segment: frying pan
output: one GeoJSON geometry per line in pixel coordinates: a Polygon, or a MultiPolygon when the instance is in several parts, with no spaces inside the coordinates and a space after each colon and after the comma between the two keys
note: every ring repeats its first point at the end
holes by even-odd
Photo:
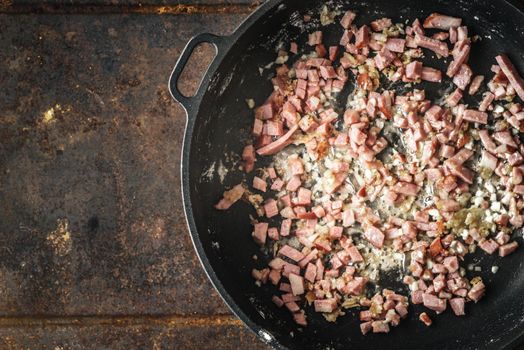
{"type": "MultiPolygon", "coordinates": [[[[251,268],[263,268],[269,257],[252,241],[249,215],[256,216],[250,205],[239,202],[227,211],[216,211],[213,206],[221,197],[223,190],[244,180],[250,184],[253,175],[247,176],[238,170],[239,155],[250,136],[253,114],[244,101],[252,97],[259,106],[272,91],[270,79],[271,69],[259,70],[275,59],[276,45],[294,40],[304,49],[307,33],[319,28],[318,15],[325,2],[308,0],[269,0],[247,19],[230,37],[219,37],[209,34],[201,34],[191,39],[178,60],[169,82],[172,95],[187,111],[187,119],[181,167],[184,207],[193,243],[204,268],[213,284],[232,311],[267,344],[278,349],[357,349],[364,348],[387,349],[490,349],[513,348],[524,338],[524,272],[522,248],[502,260],[494,256],[475,255],[465,262],[481,266],[482,272],[468,271],[468,278],[480,274],[487,285],[487,295],[477,304],[467,303],[465,317],[455,317],[450,310],[438,316],[427,310],[434,322],[431,327],[424,326],[417,318],[423,308],[411,305],[409,317],[388,334],[360,334],[356,312],[350,310],[335,323],[330,323],[307,307],[308,327],[298,327],[287,310],[277,308],[270,300],[275,291],[272,285],[257,287],[250,274],[251,268]],[[216,56],[205,74],[197,93],[191,97],[183,96],[177,88],[177,81],[194,48],[205,41],[216,47],[216,56]],[[304,14],[312,14],[314,20],[304,26],[300,20],[304,14]],[[500,267],[496,275],[489,269],[493,264],[500,267]]],[[[506,52],[524,74],[524,16],[520,4],[502,0],[455,1],[447,0],[417,1],[395,0],[370,0],[366,1],[330,1],[329,8],[351,9],[358,13],[356,24],[360,25],[385,16],[399,22],[421,18],[435,12],[461,17],[472,33],[480,35],[483,39],[473,45],[470,61],[473,71],[490,77],[489,69],[498,53],[506,52]]],[[[337,43],[342,31],[341,26],[336,23],[323,28],[325,44],[337,43]]],[[[402,290],[397,273],[381,276],[383,285],[402,290]]],[[[422,85],[430,96],[444,93],[439,84],[422,85]]],[[[268,160],[258,156],[257,167],[265,166],[268,160]]],[[[435,61],[428,65],[444,69],[443,63],[435,61]]],[[[514,237],[521,236],[521,232],[515,232],[514,237]]]]}

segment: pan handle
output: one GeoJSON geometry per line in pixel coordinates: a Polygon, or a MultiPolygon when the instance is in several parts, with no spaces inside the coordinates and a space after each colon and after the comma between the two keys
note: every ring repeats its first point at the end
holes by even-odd
{"type": "Polygon", "coordinates": [[[205,73],[199,86],[198,87],[194,96],[185,96],[177,87],[178,80],[188,61],[195,47],[202,43],[210,43],[214,45],[217,53],[213,59],[214,60],[223,53],[224,49],[225,38],[207,33],[202,33],[191,38],[184,48],[175,65],[169,81],[169,87],[172,97],[181,104],[189,115],[189,113],[195,105],[196,100],[200,97],[202,84],[207,76],[207,72],[205,73]]]}

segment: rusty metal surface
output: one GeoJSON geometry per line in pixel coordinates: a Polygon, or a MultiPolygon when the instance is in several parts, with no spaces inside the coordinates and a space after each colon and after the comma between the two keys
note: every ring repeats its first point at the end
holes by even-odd
{"type": "MultiPolygon", "coordinates": [[[[229,33],[247,15],[231,12],[174,15],[150,13],[113,15],[77,14],[0,15],[0,87],[0,275],[0,348],[26,349],[65,348],[192,348],[194,344],[203,349],[263,348],[228,310],[205,277],[191,245],[181,206],[179,169],[181,141],[185,118],[182,108],[172,101],[167,90],[167,80],[176,59],[187,40],[199,32],[229,33]]],[[[194,86],[202,69],[198,55],[189,68],[187,85],[194,86]]]]}
{"type": "Polygon", "coordinates": [[[93,349],[99,350],[130,349],[181,349],[218,350],[241,349],[260,350],[268,348],[239,325],[226,322],[221,324],[180,325],[142,323],[123,325],[66,325],[47,327],[30,327],[0,328],[0,349],[76,350],[93,349]]]}

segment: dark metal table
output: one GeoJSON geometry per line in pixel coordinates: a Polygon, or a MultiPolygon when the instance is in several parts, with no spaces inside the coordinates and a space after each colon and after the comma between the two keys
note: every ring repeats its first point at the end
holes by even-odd
{"type": "MultiPolygon", "coordinates": [[[[0,0],[0,253],[0,349],[7,349],[218,349],[266,349],[229,311],[207,280],[194,253],[186,228],[180,196],[179,159],[185,115],[181,107],[172,100],[167,89],[168,76],[183,46],[190,37],[204,31],[227,34],[258,5],[250,0],[146,1],[130,0],[50,0],[43,5],[32,0],[0,0]]],[[[206,51],[201,49],[186,75],[185,88],[191,89],[197,84],[206,51]]]]}

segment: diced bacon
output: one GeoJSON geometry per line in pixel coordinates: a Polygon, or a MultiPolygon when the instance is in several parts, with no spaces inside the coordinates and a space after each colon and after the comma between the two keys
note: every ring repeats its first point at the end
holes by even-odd
{"type": "Polygon", "coordinates": [[[437,105],[434,105],[428,109],[425,113],[425,117],[430,120],[433,121],[435,121],[440,120],[444,112],[444,111],[441,107],[437,105]]]}
{"type": "Polygon", "coordinates": [[[501,246],[500,245],[499,252],[499,256],[504,257],[510,254],[515,251],[518,247],[518,243],[515,241],[512,242],[501,246]]]}
{"type": "Polygon", "coordinates": [[[421,75],[421,79],[425,81],[433,82],[437,82],[440,83],[442,79],[442,72],[439,70],[434,68],[428,67],[422,67],[421,75]]]}
{"type": "Polygon", "coordinates": [[[511,154],[508,159],[508,163],[513,166],[521,164],[523,161],[524,160],[520,152],[515,152],[511,154]]]}
{"type": "Polygon", "coordinates": [[[462,148],[452,157],[446,163],[450,161],[456,163],[454,164],[460,165],[467,161],[474,153],[473,151],[466,148],[462,148]]]}
{"type": "Polygon", "coordinates": [[[484,112],[488,109],[489,105],[492,103],[495,98],[495,95],[492,93],[488,91],[483,95],[483,99],[480,104],[479,107],[479,111],[484,112]]]}
{"type": "Polygon", "coordinates": [[[447,304],[445,299],[440,299],[437,297],[433,295],[426,293],[425,292],[422,296],[424,306],[439,313],[445,311],[447,304]]]}
{"type": "Polygon", "coordinates": [[[295,175],[291,177],[286,186],[286,190],[294,192],[295,191],[299,189],[302,183],[301,182],[300,176],[296,175],[295,175]]]}
{"type": "Polygon", "coordinates": [[[473,181],[473,172],[467,168],[459,164],[451,159],[450,159],[446,161],[446,165],[452,174],[457,176],[467,183],[472,185],[473,181]]]}
{"type": "Polygon", "coordinates": [[[304,281],[302,276],[297,275],[293,273],[290,273],[288,277],[291,285],[291,288],[293,295],[299,295],[304,294],[304,281]]]}
{"type": "Polygon", "coordinates": [[[298,262],[304,258],[304,254],[296,249],[288,245],[284,245],[278,252],[278,254],[286,257],[297,262],[298,262]]]}
{"type": "Polygon", "coordinates": [[[255,113],[255,117],[258,119],[264,120],[273,119],[275,115],[275,111],[274,104],[271,102],[267,102],[261,106],[256,109],[255,113]]]}
{"type": "Polygon", "coordinates": [[[475,110],[470,109],[466,109],[463,114],[463,119],[467,121],[474,122],[474,123],[487,124],[487,121],[488,117],[487,113],[475,110]]]}
{"type": "Polygon", "coordinates": [[[282,136],[284,133],[284,127],[282,122],[280,121],[276,121],[270,120],[265,123],[266,129],[266,134],[272,136],[282,136]]]}
{"type": "Polygon", "coordinates": [[[471,68],[466,64],[462,64],[459,69],[455,76],[453,78],[453,83],[458,87],[463,90],[465,90],[470,81],[473,74],[471,68]]]}
{"type": "MultiPolygon", "coordinates": [[[[489,134],[490,133],[486,130],[484,129],[479,131],[479,136],[481,140],[482,145],[490,152],[494,152],[497,147],[496,145],[489,134]]],[[[486,120],[487,118],[487,113],[486,115],[486,120]]]]}
{"type": "Polygon", "coordinates": [[[420,78],[422,73],[422,62],[418,61],[413,61],[406,66],[406,70],[405,74],[407,78],[415,80],[420,78]]]}
{"type": "Polygon", "coordinates": [[[360,324],[360,329],[362,334],[365,335],[370,331],[372,330],[372,321],[367,321],[369,322],[364,322],[360,324]]]}
{"type": "Polygon", "coordinates": [[[389,38],[386,42],[385,47],[392,52],[401,53],[403,53],[405,49],[406,40],[405,39],[397,38],[389,38]]]}
{"type": "Polygon", "coordinates": [[[381,248],[383,244],[385,236],[384,235],[381,230],[375,227],[370,225],[365,229],[364,233],[364,237],[377,248],[381,248]]]}
{"type": "Polygon", "coordinates": [[[453,28],[459,27],[463,19],[444,15],[437,13],[433,13],[427,17],[423,23],[423,28],[433,28],[437,29],[446,30],[453,28]]]}
{"type": "Polygon", "coordinates": [[[377,54],[374,58],[376,66],[379,70],[382,70],[391,64],[396,57],[397,56],[388,49],[389,48],[384,47],[381,51],[377,53],[377,54]]]}
{"type": "Polygon", "coordinates": [[[476,303],[477,302],[481,299],[485,292],[485,287],[484,283],[481,281],[477,283],[469,290],[467,296],[476,303]]]}
{"type": "Polygon", "coordinates": [[[317,271],[317,269],[315,265],[311,263],[308,263],[307,266],[304,276],[305,279],[312,283],[314,283],[316,277],[317,271]]]}
{"type": "Polygon", "coordinates": [[[403,182],[399,181],[401,182],[397,182],[391,189],[392,191],[409,196],[416,196],[420,189],[417,185],[411,183],[403,182]]]}
{"type": "Polygon", "coordinates": [[[377,32],[380,32],[385,29],[391,26],[392,24],[392,22],[390,18],[382,18],[371,22],[370,25],[373,30],[377,32]]]}
{"type": "Polygon", "coordinates": [[[384,321],[373,321],[371,324],[373,333],[388,333],[390,330],[388,323],[387,323],[384,321]]]}
{"type": "Polygon", "coordinates": [[[460,101],[462,97],[462,90],[459,89],[461,88],[456,88],[453,93],[450,94],[446,100],[447,104],[451,107],[455,107],[460,101]]]}
{"type": "Polygon", "coordinates": [[[244,195],[245,189],[242,184],[238,184],[231,189],[223,193],[223,197],[215,206],[216,209],[221,210],[226,210],[228,209],[244,195]]]}
{"type": "MultiPolygon", "coordinates": [[[[344,32],[340,39],[339,43],[341,46],[345,46],[349,44],[350,41],[353,36],[353,32],[352,31],[344,30],[344,32]]],[[[342,64],[342,59],[345,57],[341,58],[341,62],[342,64]]]]}
{"type": "Polygon", "coordinates": [[[508,79],[511,85],[514,89],[518,96],[524,101],[524,81],[517,71],[513,64],[507,56],[504,54],[502,55],[496,56],[496,60],[505,75],[508,79]]]}
{"type": "Polygon", "coordinates": [[[282,299],[275,295],[272,298],[273,303],[278,307],[280,308],[281,307],[285,304],[284,303],[282,299]]]}
{"type": "Polygon", "coordinates": [[[477,93],[480,88],[481,85],[484,80],[484,76],[482,75],[476,75],[472,80],[468,91],[470,95],[473,95],[477,93]]]}
{"type": "Polygon", "coordinates": [[[493,254],[499,247],[499,245],[494,240],[490,239],[484,239],[479,242],[479,247],[487,253],[489,254],[493,254]]]}
{"type": "Polygon", "coordinates": [[[291,219],[286,219],[282,221],[280,231],[280,235],[286,237],[284,236],[288,236],[290,232],[292,222],[291,219]]]}
{"type": "Polygon", "coordinates": [[[262,133],[264,124],[262,120],[255,118],[253,127],[252,132],[253,135],[256,136],[260,136],[262,133]]]}
{"type": "Polygon", "coordinates": [[[279,240],[279,236],[278,229],[275,227],[271,227],[273,228],[269,228],[267,233],[269,238],[273,239],[274,240],[279,240]]]}
{"type": "Polygon", "coordinates": [[[350,256],[352,262],[356,263],[364,261],[363,257],[362,256],[358,250],[357,247],[353,246],[352,246],[347,249],[347,250],[350,256]]]}
{"type": "Polygon", "coordinates": [[[298,46],[296,42],[292,42],[290,43],[290,47],[289,51],[294,54],[297,54],[298,52],[298,46]]]}
{"type": "Polygon", "coordinates": [[[293,134],[297,131],[299,125],[293,125],[288,131],[288,132],[275,141],[263,147],[258,149],[257,152],[260,155],[272,155],[278,152],[284,148],[292,142],[292,138],[293,134]]]}
{"type": "Polygon", "coordinates": [[[342,216],[343,224],[342,222],[343,227],[349,227],[353,225],[355,221],[355,217],[354,213],[352,209],[347,209],[342,212],[342,216]]]}
{"type": "Polygon", "coordinates": [[[466,61],[469,55],[471,49],[471,45],[467,44],[464,44],[458,52],[454,59],[449,65],[446,73],[448,77],[453,77],[458,73],[461,68],[461,67],[466,61]]]}
{"type": "Polygon", "coordinates": [[[253,238],[256,243],[260,245],[264,245],[266,241],[267,234],[268,228],[268,223],[264,223],[263,222],[259,223],[254,224],[254,230],[252,234],[253,238]]]}
{"type": "Polygon", "coordinates": [[[296,204],[301,205],[308,205],[311,203],[311,199],[312,191],[308,189],[302,187],[300,188],[299,189],[297,195],[298,200],[296,203],[296,204]]]}
{"type": "Polygon", "coordinates": [[[465,303],[465,299],[463,298],[453,298],[449,300],[449,302],[451,307],[456,316],[461,316],[465,315],[464,309],[465,303]]]}
{"type": "Polygon", "coordinates": [[[417,46],[432,50],[433,51],[438,54],[444,57],[448,57],[449,55],[449,51],[448,47],[446,43],[421,35],[417,33],[415,36],[414,42],[417,46]]]}
{"type": "Polygon", "coordinates": [[[364,133],[357,127],[352,126],[350,132],[350,138],[351,142],[355,142],[356,144],[360,145],[364,144],[367,138],[367,135],[364,133]]]}
{"type": "Polygon", "coordinates": [[[368,45],[370,38],[369,28],[365,25],[363,25],[357,32],[355,38],[355,46],[360,49],[368,45]]]}
{"type": "Polygon", "coordinates": [[[495,170],[497,166],[498,160],[495,156],[488,152],[484,150],[481,151],[482,156],[481,157],[480,166],[493,170],[495,170]]]}
{"type": "Polygon", "coordinates": [[[314,307],[316,312],[320,312],[329,313],[334,311],[337,307],[337,300],[334,298],[330,298],[328,299],[318,299],[314,301],[314,307]]]}
{"type": "Polygon", "coordinates": [[[458,36],[457,28],[453,27],[449,29],[449,39],[451,44],[455,44],[457,42],[458,36]]]}
{"type": "Polygon", "coordinates": [[[340,21],[341,26],[345,29],[348,29],[351,25],[356,17],[356,15],[354,12],[350,11],[346,11],[341,20],[340,21]]]}
{"type": "Polygon", "coordinates": [[[518,147],[509,131],[499,131],[501,132],[497,132],[492,135],[493,139],[494,139],[500,143],[503,144],[516,148],[518,148],[518,147]]]}
{"type": "Polygon", "coordinates": [[[426,312],[422,312],[419,316],[419,320],[424,323],[428,327],[432,325],[432,321],[428,314],[426,312]]]}
{"type": "Polygon", "coordinates": [[[320,66],[320,74],[325,80],[335,78],[337,77],[337,74],[335,70],[332,66],[320,66]]]}
{"type": "Polygon", "coordinates": [[[437,207],[446,212],[455,212],[460,210],[461,209],[461,205],[457,202],[455,200],[449,199],[442,199],[437,201],[437,207]]]}
{"type": "Polygon", "coordinates": [[[339,47],[337,46],[330,46],[329,49],[329,59],[334,62],[337,56],[339,51],[339,47]]]}
{"type": "Polygon", "coordinates": [[[266,192],[267,188],[267,184],[266,181],[256,176],[253,179],[253,188],[254,188],[263,192],[266,192]]]}
{"type": "Polygon", "coordinates": [[[308,43],[311,47],[312,46],[318,45],[322,43],[323,34],[322,31],[316,31],[310,34],[309,35],[308,39],[308,43]]]}
{"type": "Polygon", "coordinates": [[[279,212],[278,206],[276,201],[273,199],[268,199],[264,204],[264,210],[267,217],[270,218],[276,216],[279,212]]]}

